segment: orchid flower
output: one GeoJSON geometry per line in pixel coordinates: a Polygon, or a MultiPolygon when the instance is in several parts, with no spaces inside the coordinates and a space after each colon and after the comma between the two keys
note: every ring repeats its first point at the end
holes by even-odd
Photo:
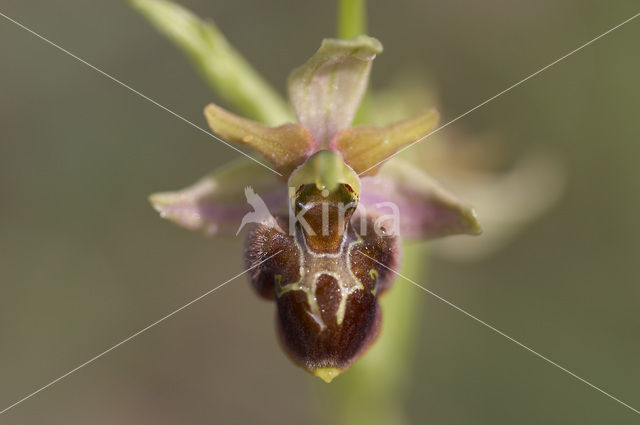
{"type": "Polygon", "coordinates": [[[227,141],[251,148],[265,158],[273,169],[245,158],[219,169],[183,190],[153,194],[149,199],[161,216],[189,229],[202,231],[208,235],[234,234],[244,216],[252,211],[252,199],[256,193],[271,213],[248,232],[244,259],[251,270],[252,284],[261,296],[275,301],[277,308],[277,330],[285,350],[294,362],[327,382],[350,367],[376,339],[380,328],[381,313],[377,300],[392,285],[393,273],[400,261],[399,239],[427,239],[457,234],[478,234],[480,230],[474,210],[445,189],[418,168],[393,156],[399,149],[425,136],[436,128],[439,114],[432,108],[417,116],[384,126],[350,126],[367,88],[372,61],[383,50],[380,42],[372,37],[360,36],[350,40],[325,39],[316,53],[303,65],[293,71],[288,82],[289,99],[298,121],[271,127],[234,114],[216,105],[209,104],[204,110],[210,129],[227,141]]]}

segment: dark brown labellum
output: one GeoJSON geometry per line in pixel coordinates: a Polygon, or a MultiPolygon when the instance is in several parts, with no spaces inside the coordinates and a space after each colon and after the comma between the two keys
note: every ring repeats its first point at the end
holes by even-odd
{"type": "MultiPolygon", "coordinates": [[[[372,217],[351,217],[355,209],[355,203],[344,209],[352,194],[344,184],[331,194],[323,193],[312,185],[305,185],[296,195],[296,214],[306,207],[305,222],[296,223],[293,235],[287,235],[265,225],[258,225],[248,236],[246,254],[247,266],[252,266],[281,250],[280,253],[254,269],[251,277],[252,283],[261,296],[277,301],[277,328],[284,348],[293,360],[309,371],[328,381],[347,368],[370,346],[377,336],[380,328],[381,313],[376,298],[388,288],[392,280],[391,272],[376,261],[394,269],[398,260],[397,237],[376,234],[372,217]],[[359,232],[352,223],[364,224],[359,232]],[[323,226],[323,214],[329,225],[323,226]],[[347,215],[340,220],[339,214],[347,215]]],[[[289,228],[286,221],[279,217],[281,229],[289,228]]]]}

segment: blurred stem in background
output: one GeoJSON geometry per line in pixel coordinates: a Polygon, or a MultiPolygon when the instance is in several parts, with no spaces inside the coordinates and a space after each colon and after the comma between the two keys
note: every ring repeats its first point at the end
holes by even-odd
{"type": "MultiPolygon", "coordinates": [[[[383,316],[381,334],[371,349],[349,370],[324,389],[326,398],[332,401],[330,407],[321,409],[322,423],[341,425],[363,424],[372,425],[402,425],[408,423],[405,404],[410,383],[411,371],[413,367],[420,298],[415,296],[414,288],[407,282],[398,277],[392,288],[380,299],[383,316]]],[[[349,39],[366,32],[366,0],[339,0],[338,11],[338,38],[349,39]]],[[[401,273],[408,276],[425,285],[428,259],[428,248],[426,243],[404,243],[403,248],[401,273]]],[[[368,122],[366,103],[358,114],[357,121],[368,122]]]]}

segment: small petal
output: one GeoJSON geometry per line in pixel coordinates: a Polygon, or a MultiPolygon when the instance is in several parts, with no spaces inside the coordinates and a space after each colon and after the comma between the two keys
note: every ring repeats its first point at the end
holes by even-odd
{"type": "Polygon", "coordinates": [[[250,147],[261,154],[280,172],[285,176],[289,175],[291,171],[303,162],[316,148],[316,143],[308,130],[298,124],[285,124],[278,127],[269,127],[233,114],[214,104],[210,104],[205,109],[205,115],[209,125],[213,131],[223,138],[231,142],[250,147]]]}
{"type": "Polygon", "coordinates": [[[431,177],[407,163],[394,158],[385,165],[377,176],[361,178],[362,189],[361,204],[368,214],[383,215],[393,220],[398,220],[397,226],[402,237],[417,239],[432,238],[456,234],[467,234],[478,235],[481,231],[474,209],[460,202],[456,197],[445,190],[431,177]],[[393,213],[397,211],[397,218],[393,213]]]}
{"type": "Polygon", "coordinates": [[[331,143],[331,148],[341,153],[346,163],[354,169],[358,174],[373,175],[377,173],[381,161],[391,156],[401,148],[427,135],[435,129],[440,116],[436,110],[432,109],[414,118],[401,121],[384,127],[368,126],[358,126],[349,128],[340,132],[331,143]]]}
{"type": "Polygon", "coordinates": [[[316,53],[305,64],[293,71],[289,79],[289,97],[300,123],[308,128],[322,147],[326,147],[336,133],[348,127],[353,120],[367,87],[371,64],[376,55],[382,52],[382,46],[378,40],[365,36],[360,36],[350,40],[325,39],[316,53]]]}
{"type": "Polygon", "coordinates": [[[162,217],[170,220],[181,226],[191,230],[199,230],[208,235],[216,235],[220,234],[233,235],[238,231],[241,221],[245,214],[251,211],[251,207],[245,198],[245,188],[252,187],[262,198],[269,209],[274,213],[287,210],[287,198],[286,189],[273,173],[256,163],[247,159],[241,159],[220,169],[205,177],[191,186],[178,191],[157,193],[150,196],[150,202],[162,217]]]}

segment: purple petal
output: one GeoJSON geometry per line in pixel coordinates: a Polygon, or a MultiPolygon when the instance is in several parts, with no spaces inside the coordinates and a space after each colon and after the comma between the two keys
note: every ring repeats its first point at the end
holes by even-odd
{"type": "Polygon", "coordinates": [[[252,161],[241,159],[203,178],[191,186],[178,191],[157,193],[150,196],[151,203],[161,216],[191,230],[199,230],[208,235],[233,235],[239,231],[243,217],[255,209],[247,201],[245,193],[251,188],[251,192],[257,194],[264,203],[272,215],[287,211],[287,196],[286,185],[268,170],[252,161]]]}
{"type": "Polygon", "coordinates": [[[456,234],[479,234],[481,230],[474,211],[440,186],[435,180],[407,163],[395,159],[386,163],[377,176],[361,178],[362,190],[359,208],[378,217],[387,231],[394,232],[399,231],[400,235],[407,238],[418,239],[433,238],[456,234]]]}

